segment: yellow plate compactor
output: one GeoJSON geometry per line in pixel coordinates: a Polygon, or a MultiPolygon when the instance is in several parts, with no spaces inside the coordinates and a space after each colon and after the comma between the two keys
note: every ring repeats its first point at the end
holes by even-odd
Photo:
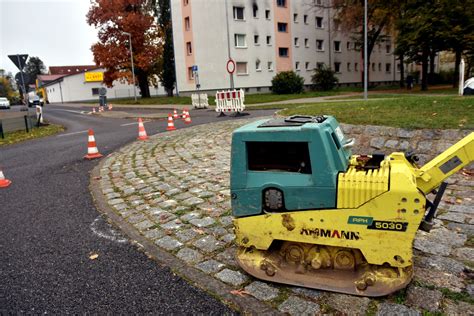
{"type": "Polygon", "coordinates": [[[335,118],[330,116],[309,117],[295,116],[284,119],[261,120],[244,126],[234,131],[232,141],[231,180],[231,196],[239,264],[246,271],[259,279],[362,296],[383,296],[405,287],[411,280],[413,273],[412,245],[417,229],[430,230],[437,206],[446,187],[445,179],[474,160],[474,133],[470,134],[421,168],[416,166],[417,156],[398,152],[387,155],[351,155],[354,140],[346,138],[335,118]],[[436,195],[432,203],[425,196],[436,191],[436,195]]]}

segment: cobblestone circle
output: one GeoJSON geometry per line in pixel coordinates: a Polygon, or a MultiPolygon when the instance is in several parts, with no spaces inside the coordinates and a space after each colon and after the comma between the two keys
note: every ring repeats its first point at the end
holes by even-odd
{"type": "MultiPolygon", "coordinates": [[[[372,299],[262,282],[251,277],[239,268],[234,258],[235,250],[230,201],[229,180],[231,132],[250,120],[236,120],[198,126],[155,135],[147,142],[135,142],[122,148],[104,161],[100,170],[100,187],[111,208],[126,221],[134,226],[139,233],[162,249],[172,254],[190,266],[200,270],[246,295],[250,295],[280,311],[292,315],[329,313],[334,314],[420,315],[424,312],[465,315],[474,315],[473,295],[474,257],[474,212],[473,177],[468,173],[460,173],[450,178],[447,192],[440,206],[434,229],[429,234],[419,231],[414,244],[415,260],[415,278],[408,288],[385,298],[372,299]]],[[[351,131],[346,125],[344,130],[351,131]]]]}

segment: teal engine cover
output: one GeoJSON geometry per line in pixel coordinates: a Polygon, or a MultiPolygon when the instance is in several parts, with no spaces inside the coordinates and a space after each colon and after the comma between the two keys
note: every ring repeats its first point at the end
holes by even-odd
{"type": "Polygon", "coordinates": [[[292,211],[314,209],[336,208],[337,180],[337,174],[347,170],[351,153],[350,147],[352,142],[345,137],[336,119],[331,116],[320,116],[316,117],[302,116],[293,116],[288,118],[260,120],[241,127],[234,131],[232,138],[231,163],[231,191],[233,215],[238,217],[262,214],[263,212],[292,211]]]}

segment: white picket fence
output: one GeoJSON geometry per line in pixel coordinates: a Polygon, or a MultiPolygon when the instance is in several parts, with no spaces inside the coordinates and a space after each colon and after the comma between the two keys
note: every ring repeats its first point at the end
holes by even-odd
{"type": "Polygon", "coordinates": [[[197,93],[191,95],[192,101],[192,106],[197,109],[208,108],[209,105],[208,100],[208,95],[204,93],[198,94],[197,93]]]}
{"type": "Polygon", "coordinates": [[[244,100],[245,102],[245,95],[243,89],[237,90],[233,90],[221,91],[217,91],[215,100],[216,104],[216,111],[221,113],[226,112],[236,112],[238,113],[244,111],[245,107],[244,100]]]}

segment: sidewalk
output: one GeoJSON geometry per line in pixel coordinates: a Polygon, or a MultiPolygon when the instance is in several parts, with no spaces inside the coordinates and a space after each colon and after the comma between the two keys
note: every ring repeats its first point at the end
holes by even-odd
{"type": "Polygon", "coordinates": [[[457,175],[449,179],[448,195],[443,199],[435,228],[429,233],[419,232],[415,244],[415,279],[406,290],[384,298],[374,299],[269,283],[256,280],[241,270],[234,259],[235,250],[230,201],[229,180],[231,131],[249,121],[239,120],[204,125],[152,136],[150,141],[131,143],[101,162],[92,175],[91,188],[98,207],[142,249],[161,263],[169,266],[184,278],[235,306],[243,313],[257,314],[272,313],[288,313],[292,315],[328,313],[327,314],[391,315],[395,314],[420,315],[424,312],[469,315],[473,314],[474,306],[464,301],[454,301],[455,295],[468,295],[472,302],[474,291],[471,279],[474,263],[473,235],[474,231],[474,201],[472,197],[474,182],[472,176],[457,175]]]}

